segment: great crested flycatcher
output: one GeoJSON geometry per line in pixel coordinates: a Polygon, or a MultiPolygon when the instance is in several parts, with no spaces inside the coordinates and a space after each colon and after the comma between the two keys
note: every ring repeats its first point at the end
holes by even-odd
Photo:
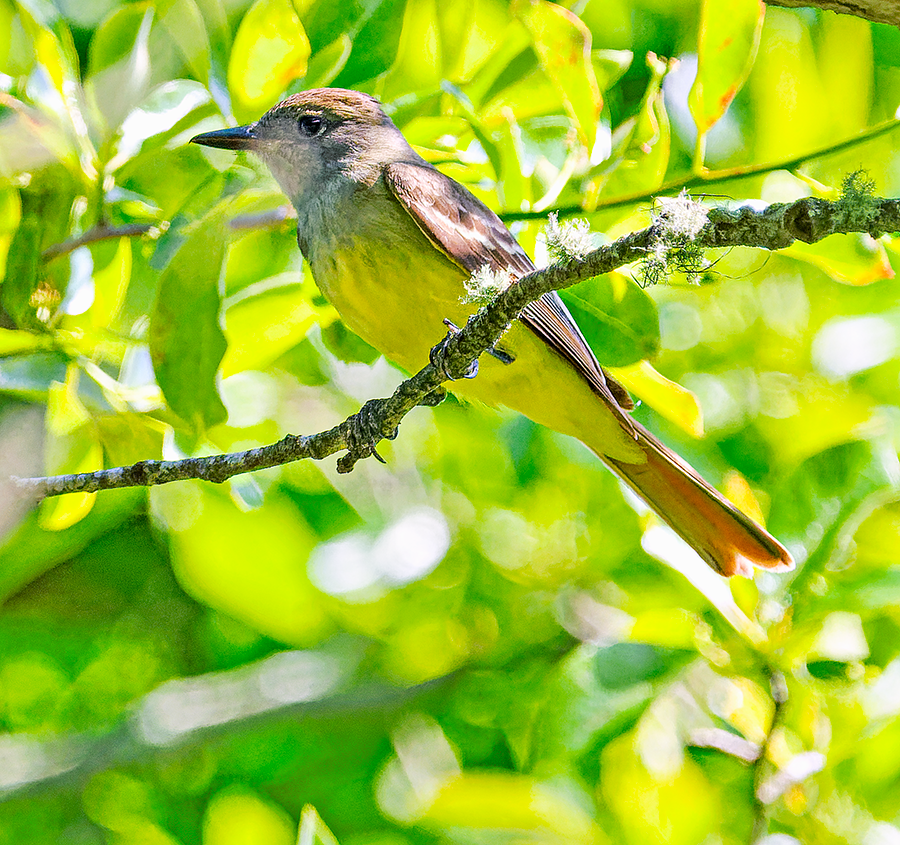
{"type": "MultiPolygon", "coordinates": [[[[535,266],[498,217],[465,188],[436,169],[413,150],[374,97],[345,89],[316,89],[292,95],[250,125],[197,135],[192,142],[210,147],[252,151],[263,159],[297,210],[299,245],[318,285],[352,330],[407,371],[416,372],[428,359],[429,351],[440,338],[445,318],[461,326],[475,307],[464,301],[466,280],[485,266],[517,278],[531,272],[535,266]]],[[[734,507],[682,460],[626,413],[634,406],[626,390],[604,372],[560,298],[553,292],[530,304],[500,341],[513,362],[486,357],[476,379],[454,382],[453,392],[493,405],[503,404],[548,427],[580,439],[633,488],[715,570],[725,575],[750,574],[754,565],[778,571],[793,567],[791,555],[770,534],[734,507]]]]}

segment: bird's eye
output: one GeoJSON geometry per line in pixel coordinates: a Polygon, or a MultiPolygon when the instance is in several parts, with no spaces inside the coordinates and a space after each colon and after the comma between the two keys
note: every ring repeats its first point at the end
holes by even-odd
{"type": "Polygon", "coordinates": [[[325,121],[320,116],[308,115],[299,119],[299,127],[301,132],[308,137],[314,137],[322,133],[326,127],[325,121]]]}

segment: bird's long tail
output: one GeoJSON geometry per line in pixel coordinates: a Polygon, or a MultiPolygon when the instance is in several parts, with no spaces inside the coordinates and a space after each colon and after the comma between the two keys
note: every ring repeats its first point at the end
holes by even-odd
{"type": "Polygon", "coordinates": [[[713,569],[726,576],[738,574],[749,576],[754,565],[777,572],[792,569],[794,564],[790,553],[772,536],[728,501],[685,462],[636,422],[632,421],[635,434],[646,456],[646,462],[636,464],[617,461],[598,453],[605,462],[631,486],[713,569]]]}

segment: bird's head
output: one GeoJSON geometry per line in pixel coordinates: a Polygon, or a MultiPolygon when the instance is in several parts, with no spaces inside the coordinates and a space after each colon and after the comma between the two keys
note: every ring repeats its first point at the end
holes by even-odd
{"type": "Polygon", "coordinates": [[[416,157],[399,131],[385,114],[377,100],[369,95],[345,89],[314,89],[292,95],[272,108],[253,124],[200,134],[191,139],[192,143],[224,149],[253,151],[263,159],[286,194],[298,208],[323,191],[338,183],[373,184],[387,163],[416,157]]]}

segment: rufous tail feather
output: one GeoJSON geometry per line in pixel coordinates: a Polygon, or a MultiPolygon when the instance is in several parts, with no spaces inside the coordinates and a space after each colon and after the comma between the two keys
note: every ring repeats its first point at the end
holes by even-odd
{"type": "Polygon", "coordinates": [[[667,524],[693,548],[715,570],[725,576],[739,575],[750,576],[754,566],[776,571],[788,571],[794,567],[793,557],[778,541],[754,521],[742,513],[702,478],[684,461],[660,442],[641,425],[633,421],[635,434],[647,458],[645,463],[634,464],[613,460],[598,453],[603,460],[633,488],[667,524]]]}

